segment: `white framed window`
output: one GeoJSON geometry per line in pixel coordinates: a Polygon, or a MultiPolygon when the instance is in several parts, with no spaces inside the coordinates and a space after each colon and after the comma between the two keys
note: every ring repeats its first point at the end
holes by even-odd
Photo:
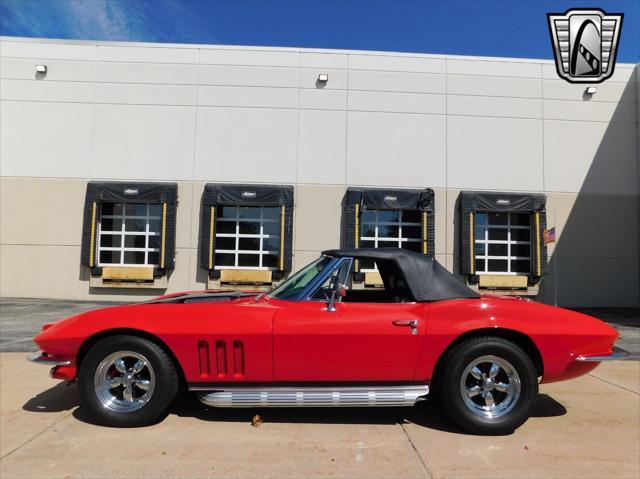
{"type": "Polygon", "coordinates": [[[158,266],[161,237],[162,205],[150,203],[114,203],[102,202],[101,207],[100,221],[98,225],[98,266],[139,266],[143,265],[158,266]]]}
{"type": "Polygon", "coordinates": [[[280,223],[281,207],[255,207],[217,206],[215,237],[215,269],[242,269],[277,270],[280,251],[280,223]]]}
{"type": "MultiPolygon", "coordinates": [[[[360,248],[380,248],[391,247],[402,248],[417,252],[422,252],[422,232],[421,213],[416,210],[372,210],[368,209],[361,212],[360,219],[360,248]]],[[[361,260],[361,272],[377,271],[373,260],[361,260]]]]}
{"type": "Polygon", "coordinates": [[[519,274],[529,274],[531,270],[531,215],[524,213],[475,213],[474,218],[474,247],[476,274],[514,275],[519,274]]]}

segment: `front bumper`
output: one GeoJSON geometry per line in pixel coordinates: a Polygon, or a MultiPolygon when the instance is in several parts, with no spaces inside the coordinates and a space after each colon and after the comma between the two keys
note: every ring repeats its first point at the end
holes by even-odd
{"type": "Polygon", "coordinates": [[[37,364],[52,366],[50,372],[50,376],[55,379],[59,379],[71,382],[77,377],[77,368],[72,359],[68,358],[49,355],[42,352],[38,352],[27,357],[28,360],[37,364]]]}
{"type": "Polygon", "coordinates": [[[28,360],[35,363],[40,364],[51,366],[67,366],[71,365],[72,361],[68,359],[52,356],[42,352],[37,352],[39,353],[32,354],[27,357],[28,360]]]}
{"type": "Polygon", "coordinates": [[[575,358],[576,361],[587,362],[598,362],[614,360],[624,360],[630,358],[631,354],[625,350],[614,346],[611,352],[607,354],[584,355],[580,355],[575,358]]]}

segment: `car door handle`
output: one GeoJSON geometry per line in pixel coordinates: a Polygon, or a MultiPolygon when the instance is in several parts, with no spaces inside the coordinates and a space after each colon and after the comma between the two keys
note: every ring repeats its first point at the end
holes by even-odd
{"type": "Polygon", "coordinates": [[[395,320],[391,322],[393,323],[392,324],[396,326],[408,326],[412,328],[417,328],[418,326],[418,320],[395,320]]]}

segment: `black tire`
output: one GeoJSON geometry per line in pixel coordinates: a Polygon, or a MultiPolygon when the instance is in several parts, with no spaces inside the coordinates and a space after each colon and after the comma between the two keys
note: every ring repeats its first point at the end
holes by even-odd
{"type": "MultiPolygon", "coordinates": [[[[434,392],[439,400],[441,406],[449,417],[464,430],[473,434],[484,435],[502,435],[511,433],[528,419],[537,399],[538,387],[536,368],[527,354],[518,346],[512,342],[498,337],[478,337],[462,342],[443,356],[440,369],[434,382],[434,392]],[[493,383],[487,383],[485,378],[476,380],[471,373],[465,372],[473,363],[484,356],[492,356],[506,363],[508,368],[498,373],[500,377],[505,378],[510,365],[517,374],[519,381],[497,380],[501,385],[510,384],[509,390],[516,389],[519,382],[518,395],[513,394],[512,399],[506,402],[507,392],[501,392],[497,389],[489,391],[496,397],[496,406],[500,406],[498,399],[502,398],[506,407],[499,417],[487,417],[484,413],[469,405],[463,394],[463,388],[475,388],[477,380],[481,392],[493,387],[493,383]],[[465,379],[464,385],[462,384],[463,374],[465,379]]],[[[480,409],[487,407],[485,398],[474,389],[476,393],[472,401],[479,403],[480,409]]],[[[482,361],[480,370],[489,367],[493,361],[482,361]]],[[[488,376],[488,370],[484,369],[486,376],[488,376]]]]}
{"type": "MultiPolygon", "coordinates": [[[[135,336],[119,335],[103,339],[96,343],[87,353],[82,361],[79,373],[79,390],[82,402],[83,413],[88,413],[92,420],[99,424],[116,427],[137,427],[153,424],[164,418],[179,390],[179,379],[173,362],[164,350],[156,344],[148,340],[135,336]],[[134,352],[144,357],[150,365],[149,370],[153,372],[153,388],[151,392],[145,399],[145,403],[136,410],[132,411],[115,411],[105,406],[99,398],[96,386],[94,382],[98,368],[105,359],[122,351],[134,352]]],[[[120,386],[111,391],[114,395],[123,394],[117,390],[123,390],[125,386],[120,386]]],[[[140,389],[134,389],[141,396],[148,392],[140,389]]]]}

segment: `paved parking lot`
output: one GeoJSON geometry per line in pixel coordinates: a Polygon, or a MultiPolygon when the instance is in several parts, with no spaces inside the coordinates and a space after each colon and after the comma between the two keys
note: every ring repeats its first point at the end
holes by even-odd
{"type": "MultiPolygon", "coordinates": [[[[0,301],[1,332],[0,375],[0,478],[61,478],[160,477],[183,478],[203,477],[420,478],[640,478],[640,361],[605,363],[590,374],[569,382],[544,385],[533,417],[513,435],[501,437],[481,437],[464,434],[440,415],[436,407],[428,402],[414,408],[336,409],[270,409],[226,410],[203,407],[190,395],[180,399],[164,422],[144,429],[118,429],[95,426],[79,406],[77,387],[49,379],[47,368],[25,361],[26,351],[34,349],[30,339],[43,323],[103,304],[56,301],[4,299],[0,301]],[[251,425],[251,418],[258,413],[264,421],[258,428],[251,425]]],[[[638,353],[638,315],[630,310],[615,311],[595,311],[621,330],[625,347],[638,353]]]]}

